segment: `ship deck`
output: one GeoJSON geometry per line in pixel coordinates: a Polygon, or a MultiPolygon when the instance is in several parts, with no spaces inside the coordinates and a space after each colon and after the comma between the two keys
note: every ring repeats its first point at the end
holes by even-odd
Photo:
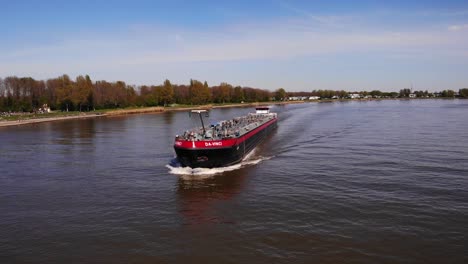
{"type": "Polygon", "coordinates": [[[210,125],[209,127],[205,127],[205,133],[203,133],[203,127],[197,127],[190,130],[185,131],[184,134],[177,137],[177,140],[194,141],[203,141],[218,140],[231,139],[240,137],[245,134],[266,123],[271,120],[276,118],[276,113],[261,114],[251,113],[246,116],[238,117],[229,120],[221,121],[214,125],[210,125]]]}

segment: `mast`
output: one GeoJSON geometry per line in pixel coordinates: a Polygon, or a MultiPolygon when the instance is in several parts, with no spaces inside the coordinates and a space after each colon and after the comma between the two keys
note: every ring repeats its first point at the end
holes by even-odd
{"type": "Polygon", "coordinates": [[[200,112],[199,115],[201,122],[203,131],[203,135],[205,136],[205,132],[206,133],[203,120],[202,115],[200,112]]]}
{"type": "Polygon", "coordinates": [[[197,113],[199,115],[202,126],[203,132],[204,137],[206,133],[206,132],[203,119],[202,117],[202,113],[206,113],[209,111],[205,110],[192,110],[191,113],[197,113]]]}

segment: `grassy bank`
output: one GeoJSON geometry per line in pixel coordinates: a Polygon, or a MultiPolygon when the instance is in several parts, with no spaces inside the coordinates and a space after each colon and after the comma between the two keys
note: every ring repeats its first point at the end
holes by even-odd
{"type": "Polygon", "coordinates": [[[102,116],[106,116],[100,113],[89,113],[71,112],[65,113],[59,112],[59,113],[35,114],[16,114],[11,116],[5,117],[0,118],[0,127],[13,126],[46,122],[64,120],[73,119],[92,118],[102,116]]]}
{"type": "Polygon", "coordinates": [[[134,108],[116,109],[102,110],[101,112],[109,116],[121,115],[134,114],[150,113],[159,112],[164,112],[166,108],[162,107],[145,107],[143,108],[134,108]]]}
{"type": "Polygon", "coordinates": [[[168,111],[187,111],[191,109],[206,109],[217,108],[240,107],[252,107],[266,105],[274,105],[295,104],[309,102],[325,103],[341,101],[357,101],[380,100],[389,100],[387,99],[331,99],[327,100],[299,101],[269,102],[241,103],[212,104],[193,106],[195,105],[175,105],[164,107],[136,107],[120,109],[105,109],[89,112],[66,112],[56,111],[49,113],[40,114],[28,113],[16,113],[9,115],[4,115],[0,116],[0,126],[12,126],[35,123],[69,119],[86,118],[109,116],[113,116],[150,113],[160,113],[168,111]]]}
{"type": "Polygon", "coordinates": [[[38,114],[30,113],[12,113],[14,114],[0,116],[0,127],[21,125],[37,123],[71,119],[85,118],[109,116],[114,116],[135,114],[154,113],[160,113],[168,111],[187,111],[191,109],[207,109],[216,108],[239,107],[253,107],[261,105],[281,104],[304,103],[301,101],[297,101],[293,102],[275,102],[277,103],[269,102],[249,103],[227,104],[211,104],[195,106],[191,105],[175,105],[164,107],[137,107],[121,109],[105,109],[89,112],[66,112],[56,111],[49,113],[38,114]]]}
{"type": "Polygon", "coordinates": [[[77,117],[89,115],[95,115],[98,113],[92,112],[79,112],[77,111],[69,112],[53,111],[55,112],[39,114],[31,113],[17,113],[7,114],[0,116],[0,122],[3,121],[24,121],[40,119],[54,118],[73,117],[77,117]]]}

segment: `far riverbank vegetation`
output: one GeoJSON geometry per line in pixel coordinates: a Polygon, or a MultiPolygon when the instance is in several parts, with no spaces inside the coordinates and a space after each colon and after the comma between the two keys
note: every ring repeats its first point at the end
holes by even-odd
{"type": "Polygon", "coordinates": [[[129,85],[122,81],[111,82],[102,80],[93,82],[88,75],[84,76],[80,75],[74,80],[67,75],[63,75],[56,78],[44,80],[36,80],[30,77],[22,77],[10,76],[0,80],[0,113],[22,112],[36,113],[40,112],[59,111],[65,112],[72,111],[86,112],[107,109],[116,109],[132,107],[179,106],[191,106],[211,104],[228,104],[264,102],[348,99],[391,98],[468,98],[468,88],[462,88],[457,91],[451,90],[444,90],[440,92],[416,91],[406,88],[396,92],[383,92],[378,90],[368,91],[349,92],[342,90],[313,90],[309,92],[289,92],[282,88],[273,91],[257,88],[234,86],[227,83],[211,86],[205,81],[192,80],[187,84],[174,84],[167,80],[159,85],[129,85]]]}

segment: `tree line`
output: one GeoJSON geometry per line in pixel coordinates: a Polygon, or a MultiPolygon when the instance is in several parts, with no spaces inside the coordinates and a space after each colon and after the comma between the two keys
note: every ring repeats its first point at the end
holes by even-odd
{"type": "Polygon", "coordinates": [[[458,94],[453,90],[449,89],[443,90],[441,92],[437,92],[433,93],[426,91],[419,90],[413,91],[409,88],[405,88],[405,89],[400,90],[399,95],[400,98],[410,97],[411,94],[418,98],[436,97],[449,98],[456,98],[454,97],[463,98],[468,98],[468,88],[465,88],[459,89],[458,94]]]}
{"type": "Polygon", "coordinates": [[[191,105],[199,105],[213,103],[232,103],[251,102],[284,101],[292,97],[304,97],[317,96],[322,99],[333,98],[348,98],[350,94],[358,94],[362,97],[371,96],[371,97],[402,98],[408,97],[412,94],[416,97],[452,97],[468,98],[468,88],[459,89],[458,95],[452,90],[444,90],[438,93],[430,93],[426,91],[413,91],[408,88],[403,89],[398,92],[384,92],[377,90],[355,92],[351,93],[343,90],[314,90],[310,92],[287,92],[282,87],[273,92],[264,89],[236,86],[225,83],[210,87],[206,81],[190,80],[189,84],[176,85],[167,80],[160,85],[143,85],[139,86],[129,85],[122,81],[109,82],[103,80],[93,82],[88,75],[80,75],[73,80],[66,74],[55,78],[44,80],[36,80],[30,77],[22,77],[10,76],[0,80],[0,112],[33,112],[47,104],[52,110],[73,111],[89,111],[99,109],[152,106],[166,106],[174,104],[191,105]]]}
{"type": "Polygon", "coordinates": [[[190,84],[176,85],[166,79],[162,85],[143,85],[139,86],[129,85],[122,81],[109,82],[103,80],[93,82],[89,76],[79,76],[74,80],[67,75],[63,75],[56,78],[44,80],[36,80],[30,77],[22,77],[10,76],[0,80],[0,111],[25,112],[33,112],[47,104],[52,110],[73,111],[89,111],[99,109],[106,109],[130,107],[157,106],[167,106],[172,104],[197,105],[216,103],[262,102],[271,100],[272,92],[264,89],[237,86],[235,87],[227,83],[222,83],[217,86],[209,87],[207,81],[190,80],[190,84]]]}
{"type": "Polygon", "coordinates": [[[417,98],[443,97],[444,98],[453,98],[457,97],[462,98],[468,98],[468,88],[459,89],[458,94],[453,90],[444,90],[440,92],[428,92],[427,90],[423,91],[413,90],[409,88],[402,89],[398,92],[383,92],[379,90],[365,91],[349,92],[342,90],[314,90],[310,92],[287,92],[282,88],[275,91],[274,96],[275,100],[284,100],[291,97],[304,97],[317,96],[322,99],[343,98],[349,98],[351,94],[358,94],[362,98],[366,97],[381,98],[408,98],[412,95],[417,98]]]}

